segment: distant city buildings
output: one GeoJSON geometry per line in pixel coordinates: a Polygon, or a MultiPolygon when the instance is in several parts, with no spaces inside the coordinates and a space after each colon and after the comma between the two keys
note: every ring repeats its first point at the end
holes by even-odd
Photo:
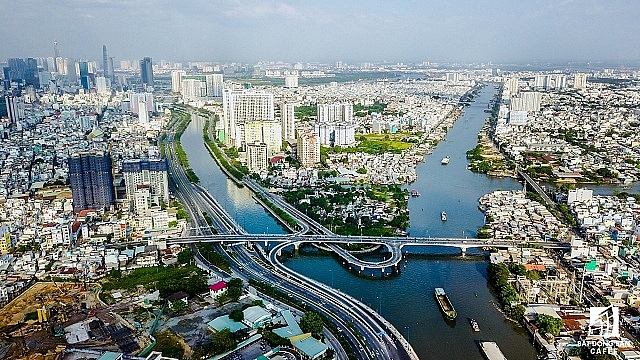
{"type": "Polygon", "coordinates": [[[70,156],[68,160],[69,168],[69,176],[73,199],[73,209],[76,213],[86,209],[101,210],[109,210],[114,203],[115,199],[113,181],[111,156],[107,153],[99,151],[95,152],[90,152],[76,153],[70,156]]]}

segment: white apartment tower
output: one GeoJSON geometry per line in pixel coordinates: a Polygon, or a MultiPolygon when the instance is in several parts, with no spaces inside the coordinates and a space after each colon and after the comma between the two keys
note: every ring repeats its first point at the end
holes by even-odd
{"type": "Polygon", "coordinates": [[[295,139],[295,104],[286,103],[282,103],[280,106],[281,117],[282,137],[283,140],[291,140],[295,139]]]}
{"type": "Polygon", "coordinates": [[[336,123],[340,124],[351,123],[353,120],[353,104],[317,104],[317,119],[318,123],[336,123]]]}
{"type": "Polygon", "coordinates": [[[182,92],[182,78],[186,73],[185,71],[181,70],[176,70],[178,71],[173,71],[171,72],[171,76],[172,92],[174,93],[178,93],[182,92]]]}
{"type": "Polygon", "coordinates": [[[96,77],[96,89],[97,93],[102,94],[106,94],[108,93],[107,80],[105,77],[96,77]]]}
{"type": "Polygon", "coordinates": [[[510,96],[509,97],[515,96],[518,94],[519,90],[519,78],[515,77],[512,77],[508,79],[506,83],[506,87],[508,91],[510,96]]]}
{"type": "Polygon", "coordinates": [[[317,136],[314,132],[308,130],[303,132],[298,136],[297,143],[297,153],[298,159],[300,163],[303,167],[312,167],[319,163],[320,163],[320,144],[319,140],[317,136]]]}
{"type": "Polygon", "coordinates": [[[223,74],[211,74],[205,76],[206,87],[207,91],[207,97],[221,97],[224,87],[223,74]]]}
{"type": "Polygon", "coordinates": [[[245,137],[245,126],[250,123],[255,122],[274,122],[274,97],[271,93],[256,91],[233,91],[226,88],[223,92],[224,135],[226,144],[235,147],[241,147],[247,143],[245,137]]]}
{"type": "Polygon", "coordinates": [[[587,86],[587,74],[581,73],[576,73],[574,76],[574,88],[579,89],[585,89],[587,86]]]}
{"type": "Polygon", "coordinates": [[[297,88],[298,86],[299,77],[297,73],[297,71],[293,72],[295,73],[285,73],[285,79],[284,77],[285,84],[283,85],[287,88],[297,88]]]}
{"type": "Polygon", "coordinates": [[[143,126],[147,126],[149,122],[149,115],[147,110],[147,106],[145,102],[139,102],[138,105],[138,116],[139,124],[143,126]]]}

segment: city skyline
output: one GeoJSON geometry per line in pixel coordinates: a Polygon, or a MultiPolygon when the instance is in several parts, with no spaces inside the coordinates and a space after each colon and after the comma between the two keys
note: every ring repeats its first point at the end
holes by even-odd
{"type": "Polygon", "coordinates": [[[632,16],[640,9],[640,3],[628,0],[618,0],[604,4],[595,0],[538,1],[513,3],[504,0],[481,2],[463,0],[455,2],[435,1],[398,3],[357,1],[345,4],[335,1],[254,1],[212,2],[199,0],[177,3],[162,0],[131,3],[119,0],[94,0],[82,1],[65,0],[57,3],[53,13],[43,1],[9,3],[0,18],[5,25],[0,34],[5,41],[0,58],[54,56],[54,40],[61,56],[100,59],[102,46],[106,44],[110,55],[118,59],[140,59],[148,55],[154,59],[236,61],[251,62],[261,60],[308,61],[441,61],[515,63],[535,61],[621,61],[640,60],[640,51],[627,45],[638,41],[639,26],[632,16]]]}

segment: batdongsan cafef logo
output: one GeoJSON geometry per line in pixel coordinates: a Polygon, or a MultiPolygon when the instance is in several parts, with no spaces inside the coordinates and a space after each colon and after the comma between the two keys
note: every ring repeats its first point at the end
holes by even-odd
{"type": "Polygon", "coordinates": [[[588,336],[599,337],[603,339],[618,338],[620,337],[619,322],[619,308],[611,305],[607,307],[591,307],[590,312],[588,336]]]}

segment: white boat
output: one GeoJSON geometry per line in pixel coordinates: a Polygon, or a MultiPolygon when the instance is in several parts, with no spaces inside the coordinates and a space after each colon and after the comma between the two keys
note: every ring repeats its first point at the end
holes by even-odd
{"type": "Polygon", "coordinates": [[[441,164],[445,165],[449,163],[450,159],[450,158],[451,157],[447,156],[445,157],[441,160],[441,164]]]}
{"type": "Polygon", "coordinates": [[[441,219],[442,221],[446,221],[447,220],[447,216],[446,212],[442,211],[444,212],[441,212],[441,219]]]}
{"type": "Polygon", "coordinates": [[[474,332],[479,332],[480,330],[479,326],[476,320],[472,318],[470,319],[470,323],[472,327],[474,332]]]}

